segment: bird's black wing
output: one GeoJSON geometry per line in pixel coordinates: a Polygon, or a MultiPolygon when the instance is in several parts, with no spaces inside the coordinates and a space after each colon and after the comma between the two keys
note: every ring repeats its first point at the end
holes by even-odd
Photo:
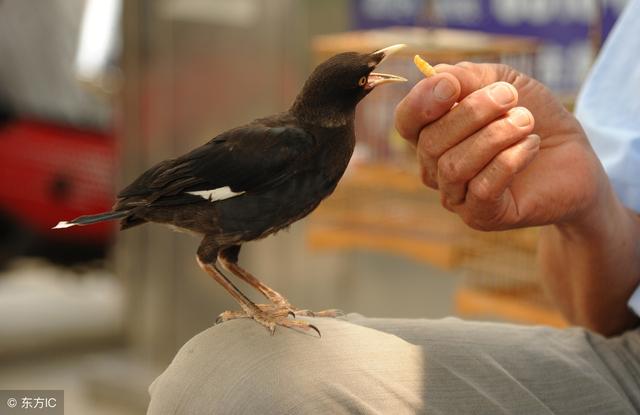
{"type": "Polygon", "coordinates": [[[271,127],[258,123],[253,123],[223,133],[204,145],[178,158],[164,161],[151,168],[118,194],[120,209],[140,205],[151,206],[172,205],[202,201],[202,197],[193,195],[186,192],[202,191],[228,187],[234,192],[250,192],[268,188],[290,177],[298,171],[308,165],[307,161],[312,154],[315,141],[313,136],[301,128],[293,125],[271,127]]]}

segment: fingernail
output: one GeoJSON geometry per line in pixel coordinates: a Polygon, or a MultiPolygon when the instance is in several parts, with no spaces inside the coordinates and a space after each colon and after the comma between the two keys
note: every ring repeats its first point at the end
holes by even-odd
{"type": "Polygon", "coordinates": [[[488,92],[490,97],[494,100],[497,104],[504,105],[508,104],[515,100],[515,95],[513,89],[513,87],[506,83],[502,82],[499,82],[490,87],[488,92]]]}
{"type": "Polygon", "coordinates": [[[449,100],[454,95],[456,91],[455,87],[450,80],[444,78],[438,81],[433,90],[434,95],[438,100],[443,101],[449,100]]]}
{"type": "Polygon", "coordinates": [[[525,146],[530,149],[533,149],[539,147],[541,140],[540,136],[536,134],[529,134],[525,139],[525,146]]]}
{"type": "Polygon", "coordinates": [[[517,108],[509,112],[509,119],[515,126],[520,127],[526,127],[531,123],[531,119],[530,115],[528,111],[522,108],[517,108]]]}

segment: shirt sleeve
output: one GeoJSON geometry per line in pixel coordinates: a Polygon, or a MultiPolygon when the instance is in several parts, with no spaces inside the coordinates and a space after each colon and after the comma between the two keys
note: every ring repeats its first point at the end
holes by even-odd
{"type": "Polygon", "coordinates": [[[580,121],[595,151],[602,162],[616,192],[623,203],[636,212],[640,212],[640,23],[640,0],[631,0],[621,15],[605,43],[585,83],[576,103],[576,116],[580,121]]]}
{"type": "MultiPolygon", "coordinates": [[[[640,0],[631,0],[617,22],[606,42],[588,77],[576,103],[576,114],[605,169],[618,196],[627,207],[640,213],[640,16],[640,0]]],[[[640,317],[640,285],[628,300],[628,306],[640,317]]]]}

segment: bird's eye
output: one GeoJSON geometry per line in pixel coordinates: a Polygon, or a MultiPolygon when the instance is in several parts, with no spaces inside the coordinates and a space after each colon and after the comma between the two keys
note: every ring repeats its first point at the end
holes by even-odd
{"type": "Polygon", "coordinates": [[[365,76],[364,76],[359,79],[358,84],[359,86],[363,86],[365,85],[367,81],[367,77],[365,76]]]}

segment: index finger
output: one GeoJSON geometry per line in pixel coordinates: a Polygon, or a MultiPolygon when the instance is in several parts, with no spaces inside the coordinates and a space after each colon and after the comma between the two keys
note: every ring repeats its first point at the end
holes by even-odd
{"type": "Polygon", "coordinates": [[[504,81],[513,84],[518,87],[515,83],[517,76],[517,72],[506,65],[491,63],[483,63],[461,62],[454,65],[446,64],[439,64],[434,67],[437,73],[446,73],[454,76],[460,84],[460,94],[459,99],[462,99],[477,90],[499,81],[504,81]]]}
{"type": "Polygon", "coordinates": [[[454,75],[447,73],[439,73],[431,77],[426,78],[417,83],[396,107],[395,116],[395,126],[399,134],[410,142],[415,146],[417,142],[420,130],[426,125],[438,119],[450,109],[458,99],[460,92],[460,84],[454,75]]]}

